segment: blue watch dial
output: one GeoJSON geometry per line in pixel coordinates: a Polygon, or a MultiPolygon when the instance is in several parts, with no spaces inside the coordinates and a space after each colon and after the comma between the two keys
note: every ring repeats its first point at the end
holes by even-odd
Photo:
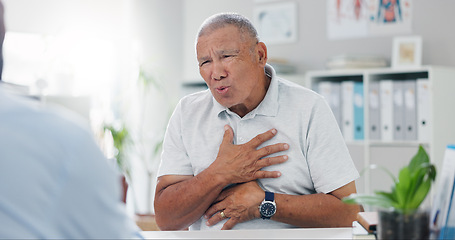
{"type": "Polygon", "coordinates": [[[274,204],[269,202],[264,202],[266,203],[262,204],[260,209],[262,217],[267,218],[271,218],[269,217],[273,216],[276,211],[276,208],[274,204]]]}

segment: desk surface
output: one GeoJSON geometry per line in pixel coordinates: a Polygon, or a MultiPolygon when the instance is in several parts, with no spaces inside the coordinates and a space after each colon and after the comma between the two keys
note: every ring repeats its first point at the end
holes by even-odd
{"type": "Polygon", "coordinates": [[[278,229],[256,230],[239,230],[217,231],[143,231],[142,233],[145,239],[352,239],[352,228],[298,228],[294,229],[278,229]]]}

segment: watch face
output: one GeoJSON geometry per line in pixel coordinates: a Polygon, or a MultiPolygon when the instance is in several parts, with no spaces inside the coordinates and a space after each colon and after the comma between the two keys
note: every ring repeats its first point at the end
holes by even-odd
{"type": "Polygon", "coordinates": [[[270,217],[274,215],[276,211],[276,209],[275,204],[274,204],[271,202],[266,202],[262,204],[260,208],[261,215],[264,217],[270,217]]]}

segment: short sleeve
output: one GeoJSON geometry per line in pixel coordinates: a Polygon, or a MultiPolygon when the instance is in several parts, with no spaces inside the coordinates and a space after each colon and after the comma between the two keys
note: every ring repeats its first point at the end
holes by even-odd
{"type": "Polygon", "coordinates": [[[322,98],[317,99],[311,114],[308,130],[307,143],[307,159],[309,166],[311,177],[313,181],[315,190],[318,192],[328,193],[341,187],[358,178],[359,174],[352,160],[343,137],[332,112],[326,101],[322,98]]]}
{"type": "Polygon", "coordinates": [[[182,134],[182,110],[183,112],[182,102],[180,101],[176,107],[172,115],[167,128],[163,144],[163,151],[161,157],[161,161],[157,176],[159,177],[165,175],[194,175],[191,163],[183,141],[182,134]]]}

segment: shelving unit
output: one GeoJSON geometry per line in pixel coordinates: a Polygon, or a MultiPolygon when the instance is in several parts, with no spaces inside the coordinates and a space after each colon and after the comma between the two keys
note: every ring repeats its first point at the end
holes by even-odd
{"type": "Polygon", "coordinates": [[[363,94],[364,98],[364,119],[365,129],[370,124],[369,113],[369,84],[387,79],[398,80],[414,80],[418,78],[429,78],[430,94],[429,98],[430,114],[430,137],[428,141],[394,141],[370,140],[369,131],[365,130],[364,141],[348,141],[347,145],[357,169],[362,173],[362,177],[356,182],[358,193],[371,193],[377,190],[384,190],[389,191],[393,181],[388,174],[381,170],[368,170],[368,166],[372,164],[386,168],[396,177],[399,169],[406,165],[415,154],[421,143],[428,153],[431,161],[436,165],[437,170],[440,169],[446,145],[455,143],[455,68],[436,66],[423,66],[418,68],[400,69],[383,68],[369,69],[310,71],[306,73],[306,86],[315,90],[318,83],[322,81],[340,82],[350,80],[363,82],[364,88],[363,94]]]}

